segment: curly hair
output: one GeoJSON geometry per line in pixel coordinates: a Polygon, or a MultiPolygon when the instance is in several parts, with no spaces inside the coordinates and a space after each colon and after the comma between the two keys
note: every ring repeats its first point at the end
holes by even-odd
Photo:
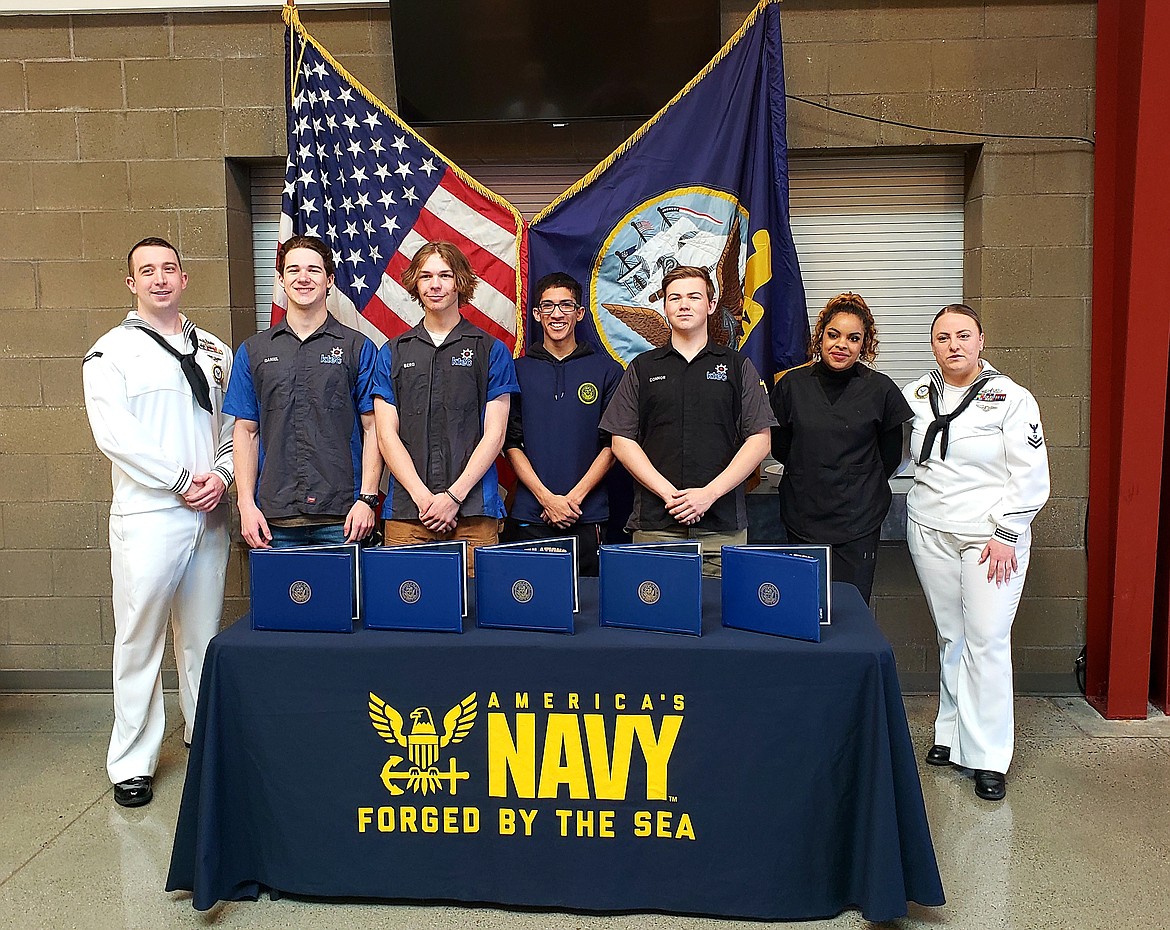
{"type": "Polygon", "coordinates": [[[819,360],[825,330],[835,316],[842,313],[854,315],[861,320],[864,332],[863,342],[860,357],[863,362],[872,363],[877,356],[879,342],[876,324],[872,313],[864,299],[858,293],[844,292],[830,299],[819,315],[813,330],[809,346],[809,360],[819,360]]]}
{"type": "Polygon", "coordinates": [[[423,264],[431,255],[436,255],[454,272],[455,284],[460,306],[471,301],[479,279],[473,270],[469,260],[459,248],[450,242],[438,240],[428,242],[420,247],[403,273],[401,279],[402,286],[417,303],[422,303],[418,288],[418,278],[423,264]]]}

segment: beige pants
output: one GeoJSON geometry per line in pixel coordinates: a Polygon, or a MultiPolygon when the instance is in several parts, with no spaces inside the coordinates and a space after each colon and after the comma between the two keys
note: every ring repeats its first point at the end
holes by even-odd
{"type": "Polygon", "coordinates": [[[635,530],[632,535],[633,543],[656,542],[668,542],[694,540],[701,543],[704,575],[717,577],[721,576],[721,546],[726,545],[744,545],[747,541],[747,529],[730,532],[719,532],[707,531],[691,528],[680,527],[653,531],[635,530]]]}
{"type": "Polygon", "coordinates": [[[459,541],[464,540],[468,542],[468,575],[474,578],[474,549],[479,546],[497,544],[499,536],[499,520],[489,516],[461,516],[453,530],[442,533],[432,531],[416,520],[384,520],[384,544],[388,546],[405,545],[438,541],[459,541]]]}

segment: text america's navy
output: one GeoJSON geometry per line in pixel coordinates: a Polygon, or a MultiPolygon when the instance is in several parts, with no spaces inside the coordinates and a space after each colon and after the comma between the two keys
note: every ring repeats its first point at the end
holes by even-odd
{"type": "Polygon", "coordinates": [[[110,513],[125,514],[185,507],[181,495],[190,488],[193,475],[215,470],[229,488],[233,481],[232,446],[233,417],[224,413],[223,400],[232,365],[230,350],[219,339],[182,317],[182,345],[187,346],[193,333],[197,342],[196,359],[209,384],[212,412],[208,413],[193,401],[191,390],[178,362],[141,329],[151,329],[134,311],[120,325],[101,337],[85,357],[83,367],[84,400],[96,444],[111,461],[113,497],[110,513]]]}
{"type": "MultiPolygon", "coordinates": [[[[397,409],[400,437],[421,480],[433,494],[449,488],[462,473],[482,437],[486,404],[502,395],[519,393],[513,360],[505,345],[462,317],[437,347],[421,322],[379,349],[373,393],[397,409]]],[[[498,491],[497,468],[493,462],[479,483],[468,493],[458,511],[463,516],[504,517],[505,509],[498,491]]],[[[418,509],[405,488],[392,479],[382,515],[385,519],[418,520],[418,509]]]]}
{"type": "Polygon", "coordinates": [[[360,415],[373,412],[372,387],[376,350],[369,338],[328,315],[321,327],[301,341],[285,320],[249,338],[240,346],[226,400],[226,409],[238,418],[259,423],[259,479],[256,486],[256,502],[268,520],[307,517],[346,517],[361,490],[362,429],[360,415]]]}

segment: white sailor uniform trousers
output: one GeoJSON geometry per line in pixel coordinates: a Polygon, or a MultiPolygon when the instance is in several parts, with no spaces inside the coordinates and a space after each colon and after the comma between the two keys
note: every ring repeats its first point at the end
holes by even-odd
{"type": "Polygon", "coordinates": [[[934,378],[942,413],[956,409],[967,389],[946,387],[937,371],[908,386],[904,393],[914,412],[911,444],[915,464],[915,484],[908,497],[907,543],[937,631],[940,660],[940,697],[933,742],[950,747],[952,762],[968,768],[1007,772],[1014,749],[1014,700],[1011,631],[1022,594],[1030,558],[1031,522],[1050,494],[1048,465],[1038,408],[1032,394],[985,364],[983,375],[991,375],[969,406],[950,422],[944,459],[940,436],[925,460],[920,462],[925,431],[935,418],[929,404],[929,381],[934,378]],[[1018,569],[1000,586],[987,579],[988,563],[979,564],[980,554],[991,538],[1014,546],[1018,569]]]}
{"type": "MultiPolygon", "coordinates": [[[[168,618],[173,632],[185,742],[191,739],[206,644],[219,629],[230,540],[230,512],[227,495],[211,513],[196,512],[183,503],[181,494],[190,488],[192,475],[215,470],[228,486],[232,485],[232,417],[222,414],[222,402],[233,356],[223,343],[184,320],[184,337],[194,330],[199,345],[195,358],[207,377],[213,410],[210,414],[197,404],[178,361],[139,329],[146,325],[133,313],[123,324],[99,339],[82,365],[86,407],[97,446],[111,459],[114,494],[109,523],[114,621],[113,682],[115,720],[107,757],[107,770],[112,783],[155,772],[165,729],[161,670],[168,618]]],[[[191,348],[182,340],[172,340],[173,345],[191,348]]]]}

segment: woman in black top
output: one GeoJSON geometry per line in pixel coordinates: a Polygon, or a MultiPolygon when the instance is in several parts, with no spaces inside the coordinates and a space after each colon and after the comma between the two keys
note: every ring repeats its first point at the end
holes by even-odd
{"type": "Polygon", "coordinates": [[[772,455],[785,466],[779,489],[780,513],[791,544],[831,544],[833,580],[853,583],[868,603],[872,589],[880,529],[891,500],[888,480],[902,460],[903,424],[913,415],[897,386],[885,375],[860,362],[870,363],[876,358],[878,341],[873,315],[861,295],[846,292],[831,299],[817,319],[810,345],[810,362],[783,373],[772,390],[771,401],[779,426],[773,429],[772,455]]]}

